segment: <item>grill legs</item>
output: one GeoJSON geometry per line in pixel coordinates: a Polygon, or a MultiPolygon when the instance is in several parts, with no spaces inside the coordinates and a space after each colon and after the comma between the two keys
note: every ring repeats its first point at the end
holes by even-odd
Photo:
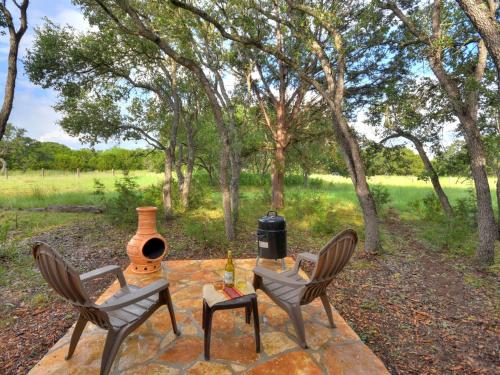
{"type": "MultiPolygon", "coordinates": [[[[281,267],[282,271],[285,271],[286,270],[286,266],[285,259],[283,258],[281,258],[281,267]]],[[[257,256],[256,261],[256,266],[260,265],[259,264],[260,256],[257,256]]]]}

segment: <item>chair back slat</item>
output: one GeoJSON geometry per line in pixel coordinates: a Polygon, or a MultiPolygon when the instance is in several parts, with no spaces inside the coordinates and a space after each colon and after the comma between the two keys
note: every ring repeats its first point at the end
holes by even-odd
{"type": "Polygon", "coordinates": [[[335,276],[343,269],[351,257],[357,244],[358,238],[356,232],[350,228],[340,233],[329,241],[321,250],[318,255],[318,260],[309,283],[306,287],[302,295],[301,304],[307,304],[319,296],[325,293],[327,287],[335,276]]]}
{"type": "Polygon", "coordinates": [[[74,305],[86,319],[103,328],[107,329],[110,326],[108,314],[99,310],[90,299],[83,286],[78,272],[59,255],[56,251],[46,244],[39,242],[34,245],[33,250],[33,254],[35,262],[44,278],[51,287],[61,296],[67,301],[74,305]]]}

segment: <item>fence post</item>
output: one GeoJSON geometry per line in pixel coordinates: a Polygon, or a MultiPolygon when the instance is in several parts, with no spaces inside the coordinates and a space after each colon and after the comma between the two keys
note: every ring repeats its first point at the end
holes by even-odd
{"type": "Polygon", "coordinates": [[[43,179],[45,175],[45,173],[44,168],[41,169],[41,175],[43,179]]]}
{"type": "Polygon", "coordinates": [[[115,176],[115,171],[113,167],[112,171],[112,175],[115,176]]]}
{"type": "Polygon", "coordinates": [[[80,168],[77,168],[77,177],[80,177],[80,168]]]}
{"type": "Polygon", "coordinates": [[[8,167],[5,167],[4,174],[6,179],[8,179],[8,167]]]}

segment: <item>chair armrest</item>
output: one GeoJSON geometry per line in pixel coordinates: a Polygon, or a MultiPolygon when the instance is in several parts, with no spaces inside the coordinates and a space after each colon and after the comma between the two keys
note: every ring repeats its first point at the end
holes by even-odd
{"type": "Polygon", "coordinates": [[[314,254],[306,252],[302,252],[304,253],[300,253],[297,255],[296,262],[301,262],[299,261],[305,260],[310,262],[317,263],[318,261],[318,256],[314,254]]]}
{"type": "Polygon", "coordinates": [[[145,299],[148,297],[168,288],[169,284],[167,280],[162,279],[155,282],[147,286],[129,293],[127,293],[120,297],[115,299],[111,302],[107,303],[107,301],[98,307],[103,311],[111,311],[116,310],[121,308],[135,303],[145,299]]]}
{"type": "Polygon", "coordinates": [[[101,268],[81,274],[79,278],[83,281],[87,281],[110,274],[115,274],[119,281],[122,288],[128,285],[124,277],[122,269],[116,265],[108,265],[110,266],[105,266],[101,268]]]}
{"type": "Polygon", "coordinates": [[[262,278],[271,279],[271,280],[286,286],[294,287],[298,287],[307,285],[308,281],[296,281],[292,280],[287,277],[275,272],[260,266],[258,266],[253,269],[254,274],[262,278]]]}

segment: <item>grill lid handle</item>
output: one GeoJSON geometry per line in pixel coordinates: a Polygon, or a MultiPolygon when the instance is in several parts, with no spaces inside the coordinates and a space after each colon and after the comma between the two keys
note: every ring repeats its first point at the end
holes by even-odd
{"type": "Polygon", "coordinates": [[[266,216],[278,216],[278,215],[277,211],[271,210],[272,211],[268,211],[266,216]],[[269,215],[272,213],[274,215],[269,215]]]}

